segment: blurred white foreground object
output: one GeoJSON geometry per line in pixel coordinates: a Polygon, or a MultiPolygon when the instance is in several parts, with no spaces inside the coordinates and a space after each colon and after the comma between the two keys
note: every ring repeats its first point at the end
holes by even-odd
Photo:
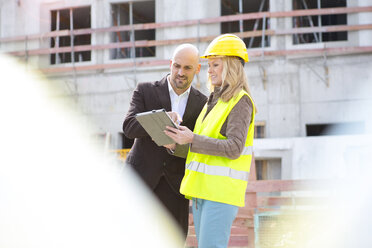
{"type": "Polygon", "coordinates": [[[168,248],[183,247],[183,242],[178,230],[137,179],[131,172],[122,170],[119,166],[103,156],[103,149],[99,149],[89,142],[90,133],[82,119],[70,110],[66,103],[63,105],[50,96],[54,86],[34,73],[27,72],[24,66],[1,55],[0,60],[1,75],[0,94],[1,131],[0,151],[0,248],[18,247],[53,248],[64,247],[73,248],[96,247],[119,248],[132,247],[155,247],[168,248]]]}

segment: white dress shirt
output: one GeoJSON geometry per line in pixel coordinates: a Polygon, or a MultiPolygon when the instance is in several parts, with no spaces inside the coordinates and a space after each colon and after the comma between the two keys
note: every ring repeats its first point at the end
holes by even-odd
{"type": "Polygon", "coordinates": [[[172,86],[169,81],[169,77],[167,77],[168,86],[170,98],[171,102],[172,112],[176,112],[183,118],[189,95],[191,86],[183,93],[180,95],[176,95],[178,94],[174,91],[172,86]]]}

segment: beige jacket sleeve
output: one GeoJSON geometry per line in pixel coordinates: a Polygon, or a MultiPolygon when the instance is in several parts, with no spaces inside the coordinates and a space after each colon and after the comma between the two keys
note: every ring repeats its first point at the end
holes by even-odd
{"type": "Polygon", "coordinates": [[[210,155],[221,156],[226,157],[230,159],[237,159],[240,155],[243,150],[245,143],[251,119],[253,109],[252,104],[248,96],[243,96],[231,111],[225,122],[222,127],[220,133],[228,139],[224,140],[216,139],[200,135],[194,134],[194,138],[190,148],[192,152],[210,155]]]}

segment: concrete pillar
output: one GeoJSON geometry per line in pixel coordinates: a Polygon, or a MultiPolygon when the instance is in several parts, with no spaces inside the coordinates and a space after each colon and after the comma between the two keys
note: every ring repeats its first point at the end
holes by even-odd
{"type": "MultiPolygon", "coordinates": [[[[187,20],[194,20],[211,17],[216,17],[220,16],[220,3],[213,0],[209,0],[201,1],[197,0],[181,1],[177,1],[177,5],[174,0],[158,0],[156,3],[156,22],[167,22],[187,20]]],[[[170,28],[166,28],[157,30],[156,37],[157,40],[172,39],[177,39],[213,35],[220,35],[220,23],[216,24],[212,24],[196,26],[186,26],[170,28]]],[[[172,46],[157,47],[157,52],[162,58],[167,59],[171,57],[173,51],[177,45],[172,46]]],[[[195,44],[202,52],[206,48],[207,44],[195,44]]]]}
{"type": "MultiPolygon", "coordinates": [[[[359,44],[357,45],[362,46],[371,46],[372,34],[372,30],[368,29],[370,30],[364,30],[358,31],[359,37],[358,36],[359,44]]],[[[358,24],[370,24],[372,20],[372,13],[370,12],[364,12],[366,13],[362,13],[358,14],[358,24]]],[[[364,6],[370,6],[371,4],[371,0],[350,0],[350,2],[357,2],[356,5],[361,7],[364,6]]],[[[349,5],[349,0],[348,2],[348,7],[349,5]]]]}
{"type": "MultiPolygon", "coordinates": [[[[270,7],[269,11],[272,12],[287,11],[291,11],[292,9],[292,0],[270,0],[270,7]]],[[[270,29],[276,30],[293,28],[292,27],[292,20],[291,16],[286,18],[271,18],[270,21],[270,29]]],[[[288,36],[271,36],[271,48],[279,50],[283,50],[286,49],[286,44],[288,44],[287,42],[292,40],[292,36],[290,35],[286,35],[288,36]]]]}

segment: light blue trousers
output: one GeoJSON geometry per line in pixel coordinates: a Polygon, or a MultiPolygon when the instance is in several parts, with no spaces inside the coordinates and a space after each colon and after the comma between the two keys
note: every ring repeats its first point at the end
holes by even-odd
{"type": "Polygon", "coordinates": [[[231,229],[232,224],[237,214],[238,210],[237,206],[201,199],[193,198],[193,202],[192,207],[195,230],[199,248],[226,248],[228,245],[231,229]]]}

